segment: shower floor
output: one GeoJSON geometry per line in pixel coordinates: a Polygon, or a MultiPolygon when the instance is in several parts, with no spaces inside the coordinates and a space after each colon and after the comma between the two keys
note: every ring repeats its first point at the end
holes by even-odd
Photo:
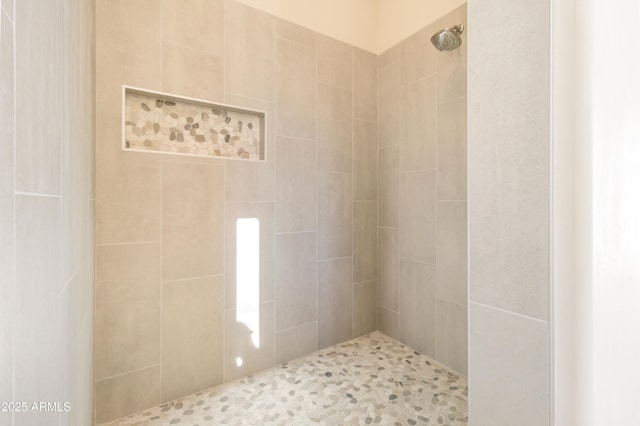
{"type": "Polygon", "coordinates": [[[261,424],[292,425],[322,424],[327,425],[396,424],[467,425],[467,380],[425,356],[378,332],[374,333],[342,343],[233,382],[216,387],[127,417],[112,424],[117,425],[257,425],[261,424]]]}

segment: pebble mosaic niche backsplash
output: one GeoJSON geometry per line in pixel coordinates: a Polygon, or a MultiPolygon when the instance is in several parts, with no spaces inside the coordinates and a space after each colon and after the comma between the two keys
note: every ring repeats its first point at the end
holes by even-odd
{"type": "Polygon", "coordinates": [[[215,104],[206,104],[177,99],[156,94],[135,92],[128,89],[125,91],[124,138],[124,149],[151,151],[211,157],[209,156],[248,160],[264,160],[262,139],[264,114],[250,111],[241,111],[215,104]]]}

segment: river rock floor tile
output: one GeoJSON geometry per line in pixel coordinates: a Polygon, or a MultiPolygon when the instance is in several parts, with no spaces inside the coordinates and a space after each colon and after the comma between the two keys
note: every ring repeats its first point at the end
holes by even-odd
{"type": "Polygon", "coordinates": [[[427,357],[378,332],[374,332],[243,378],[178,400],[163,404],[112,423],[114,425],[290,425],[361,425],[372,424],[395,425],[467,425],[467,380],[427,357]]]}

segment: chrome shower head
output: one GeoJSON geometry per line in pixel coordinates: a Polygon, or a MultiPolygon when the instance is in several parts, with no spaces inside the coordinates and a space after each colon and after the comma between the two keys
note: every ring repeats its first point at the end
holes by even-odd
{"type": "Polygon", "coordinates": [[[462,41],[460,36],[464,30],[464,25],[460,24],[462,25],[457,25],[451,28],[446,28],[438,32],[432,36],[431,41],[434,46],[440,51],[450,51],[455,49],[461,45],[462,41]]]}

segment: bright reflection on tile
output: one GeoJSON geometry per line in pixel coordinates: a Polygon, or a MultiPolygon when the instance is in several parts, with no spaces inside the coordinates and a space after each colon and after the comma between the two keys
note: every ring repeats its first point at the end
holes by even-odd
{"type": "MultiPolygon", "coordinates": [[[[260,224],[258,218],[240,218],[236,222],[236,320],[246,326],[251,334],[251,340],[256,348],[260,347],[259,307],[260,261],[260,224]]],[[[242,365],[242,359],[238,366],[242,365]]]]}

